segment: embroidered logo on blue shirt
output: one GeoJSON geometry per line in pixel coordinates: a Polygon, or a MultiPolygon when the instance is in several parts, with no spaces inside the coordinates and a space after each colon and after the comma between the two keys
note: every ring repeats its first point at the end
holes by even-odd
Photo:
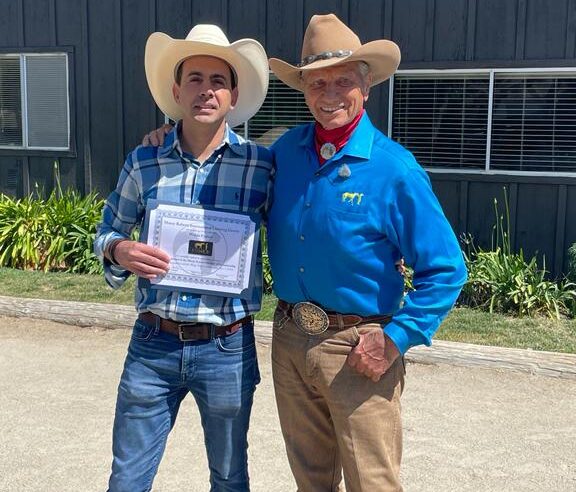
{"type": "Polygon", "coordinates": [[[352,205],[360,205],[363,197],[364,195],[363,193],[353,192],[343,192],[341,196],[341,202],[344,203],[348,203],[352,205]]]}

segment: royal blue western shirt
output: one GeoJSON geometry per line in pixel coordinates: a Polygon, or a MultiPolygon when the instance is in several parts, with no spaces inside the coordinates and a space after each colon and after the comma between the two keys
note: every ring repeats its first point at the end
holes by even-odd
{"type": "Polygon", "coordinates": [[[383,329],[403,354],[412,346],[431,343],[431,338],[455,302],[466,279],[466,269],[458,242],[431,188],[429,178],[410,152],[385,136],[372,125],[365,113],[347,144],[332,158],[320,167],[314,146],[314,124],[299,126],[284,134],[272,147],[276,165],[273,203],[268,220],[269,255],[274,278],[274,289],[278,297],[288,302],[313,301],[326,310],[365,316],[391,314],[393,320],[383,329]],[[404,280],[394,264],[402,257],[414,270],[413,282],[415,290],[404,297],[404,280]]]}
{"type": "MultiPolygon", "coordinates": [[[[112,240],[130,237],[133,229],[142,225],[148,200],[155,199],[178,204],[195,204],[227,211],[235,211],[262,215],[265,211],[272,184],[271,176],[273,169],[272,152],[243,139],[227,127],[222,143],[205,162],[200,163],[182,150],[178,136],[179,124],[166,137],[162,147],[138,147],[128,155],[120,175],[117,186],[107,199],[95,241],[95,252],[103,260],[105,279],[110,286],[117,288],[123,284],[130,272],[112,264],[104,257],[104,252],[112,240]]],[[[203,295],[164,289],[149,289],[140,281],[135,291],[135,303],[138,312],[150,311],[162,317],[179,321],[204,322],[220,325],[227,325],[260,310],[262,293],[262,271],[261,252],[258,244],[255,287],[249,300],[217,295],[203,295]]]]}

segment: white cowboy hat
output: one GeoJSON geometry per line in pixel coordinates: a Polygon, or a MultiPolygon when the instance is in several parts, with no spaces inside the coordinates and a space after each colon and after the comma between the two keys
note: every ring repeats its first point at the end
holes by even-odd
{"type": "Polygon", "coordinates": [[[301,57],[301,62],[297,65],[292,65],[279,59],[273,58],[269,60],[270,67],[279,79],[289,86],[299,91],[303,90],[301,72],[317,69],[354,61],[363,61],[369,65],[372,78],[371,87],[386,80],[396,71],[400,61],[400,49],[394,42],[387,40],[376,40],[363,45],[356,34],[333,14],[312,16],[304,36],[301,57]]]}
{"type": "Polygon", "coordinates": [[[145,51],[145,68],[148,85],[154,99],[159,108],[175,122],[183,118],[183,112],[174,99],[172,90],[176,69],[183,60],[194,55],[214,56],[227,62],[235,72],[238,90],[237,102],[226,118],[229,125],[233,127],[245,122],[257,112],[264,101],[267,92],[269,77],[267,56],[261,44],[252,39],[243,39],[230,43],[226,36],[218,26],[200,24],[193,27],[185,39],[174,39],[166,34],[159,32],[152,33],[148,39],[145,51]]]}

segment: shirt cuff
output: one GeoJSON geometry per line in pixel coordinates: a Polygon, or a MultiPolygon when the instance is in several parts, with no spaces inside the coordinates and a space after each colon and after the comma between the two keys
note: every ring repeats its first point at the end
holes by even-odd
{"type": "Polygon", "coordinates": [[[125,282],[127,278],[131,275],[130,271],[125,269],[118,265],[114,265],[108,258],[104,257],[103,259],[104,275],[105,280],[108,285],[114,289],[120,288],[125,282]]]}
{"type": "Polygon", "coordinates": [[[392,341],[396,346],[401,355],[404,355],[412,345],[410,342],[410,339],[405,329],[400,326],[396,324],[392,321],[384,326],[384,332],[392,341]]]}

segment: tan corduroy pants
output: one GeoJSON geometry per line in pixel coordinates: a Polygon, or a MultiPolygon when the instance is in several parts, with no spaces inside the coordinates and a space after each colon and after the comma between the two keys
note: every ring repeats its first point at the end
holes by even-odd
{"type": "Polygon", "coordinates": [[[395,492],[403,490],[399,480],[402,445],[401,412],[400,399],[404,384],[404,361],[399,357],[377,384],[347,366],[346,358],[359,339],[359,335],[370,330],[381,329],[380,325],[366,325],[340,330],[329,330],[320,335],[310,336],[301,331],[292,321],[277,311],[275,319],[272,349],[272,365],[277,405],[290,466],[300,492],[324,492],[341,491],[342,469],[347,492],[395,492]]]}

